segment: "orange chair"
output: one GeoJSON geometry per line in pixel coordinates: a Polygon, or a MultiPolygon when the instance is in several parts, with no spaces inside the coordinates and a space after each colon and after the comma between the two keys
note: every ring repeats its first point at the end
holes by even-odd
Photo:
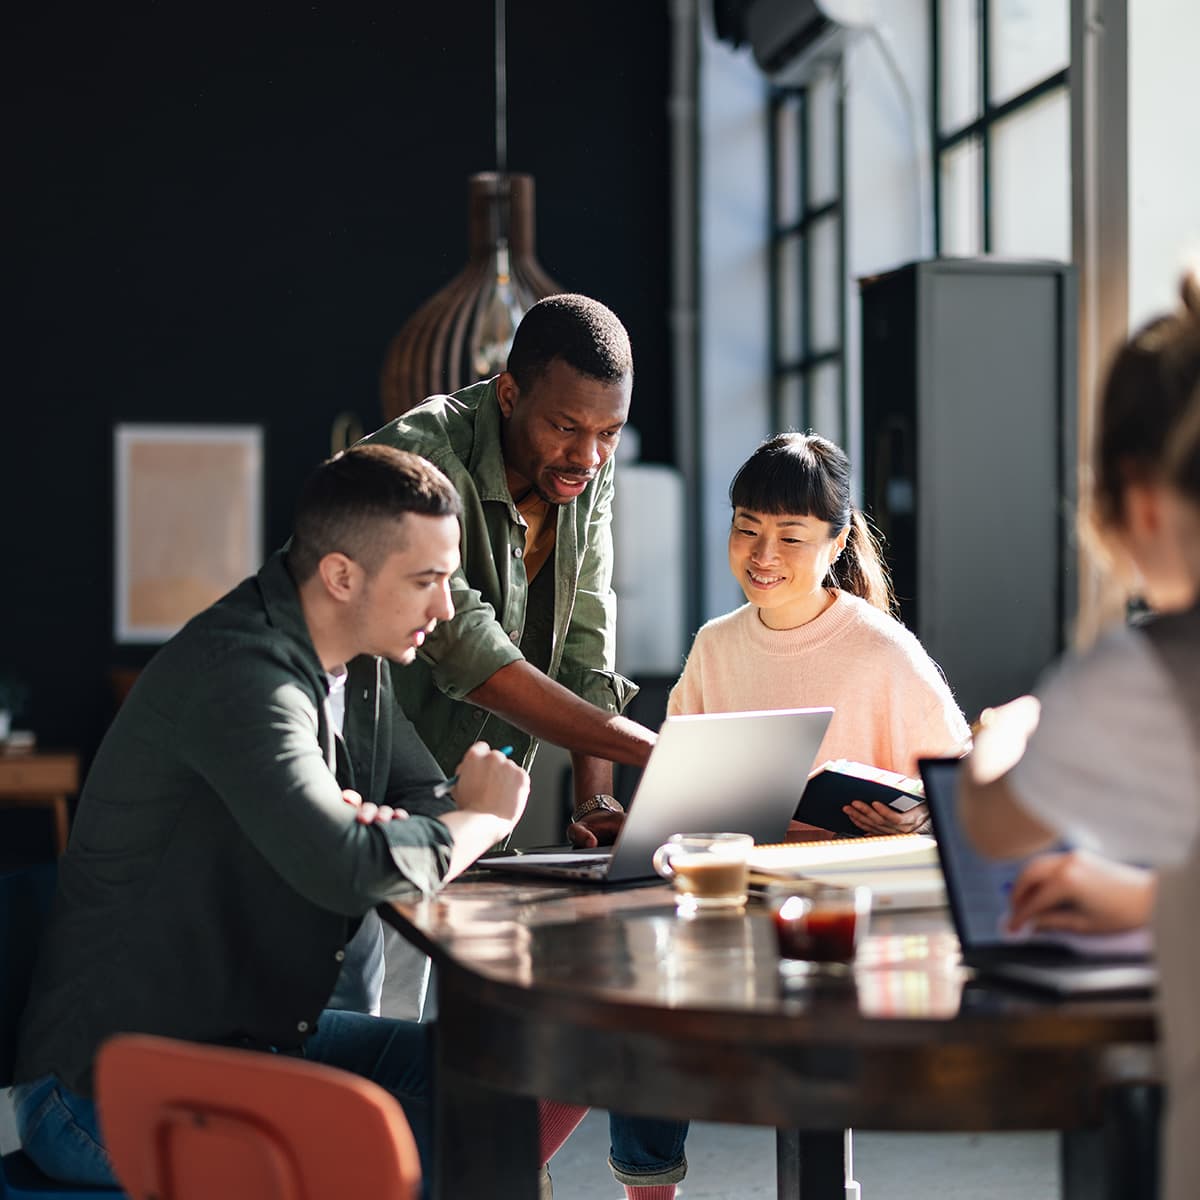
{"type": "Polygon", "coordinates": [[[288,1057],[201,1045],[153,1036],[128,1034],[112,1037],[100,1048],[95,1075],[101,1126],[118,1178],[133,1200],[339,1200],[343,1197],[368,1196],[373,1200],[416,1200],[420,1192],[420,1166],[416,1146],[400,1105],[379,1086],[349,1072],[288,1057]]]}

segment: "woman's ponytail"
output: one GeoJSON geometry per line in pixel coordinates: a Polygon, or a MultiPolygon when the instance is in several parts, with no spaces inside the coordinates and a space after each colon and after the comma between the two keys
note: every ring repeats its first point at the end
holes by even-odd
{"type": "Polygon", "coordinates": [[[1185,275],[1181,285],[1185,330],[1180,336],[1181,347],[1177,356],[1187,364],[1182,372],[1181,388],[1187,397],[1186,405],[1167,446],[1166,463],[1166,478],[1193,506],[1200,507],[1200,268],[1194,268],[1185,275]]]}
{"type": "Polygon", "coordinates": [[[894,598],[886,567],[881,556],[878,538],[862,511],[851,508],[846,546],[831,566],[824,582],[825,586],[838,588],[861,598],[882,611],[894,615],[894,598]]]}

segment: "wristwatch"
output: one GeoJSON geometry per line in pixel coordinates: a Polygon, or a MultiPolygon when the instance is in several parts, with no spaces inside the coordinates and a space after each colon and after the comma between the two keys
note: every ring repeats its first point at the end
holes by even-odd
{"type": "Polygon", "coordinates": [[[574,808],[571,815],[571,823],[578,822],[591,813],[598,811],[606,811],[621,814],[625,811],[622,805],[611,795],[604,793],[598,793],[577,803],[574,808]]]}

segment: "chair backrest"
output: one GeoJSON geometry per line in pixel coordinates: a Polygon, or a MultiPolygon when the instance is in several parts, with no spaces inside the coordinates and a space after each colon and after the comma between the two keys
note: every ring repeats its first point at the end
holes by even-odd
{"type": "Polygon", "coordinates": [[[287,1057],[203,1045],[130,1033],[110,1038],[97,1057],[96,1088],[102,1132],[119,1180],[134,1200],[152,1196],[165,1200],[317,1200],[345,1196],[369,1196],[374,1200],[415,1200],[419,1193],[420,1165],[414,1141],[400,1105],[379,1086],[348,1072],[287,1057]]]}
{"type": "Polygon", "coordinates": [[[57,872],[55,863],[45,863],[0,874],[0,1088],[11,1084],[19,1020],[27,999],[37,949],[53,897],[57,872]]]}

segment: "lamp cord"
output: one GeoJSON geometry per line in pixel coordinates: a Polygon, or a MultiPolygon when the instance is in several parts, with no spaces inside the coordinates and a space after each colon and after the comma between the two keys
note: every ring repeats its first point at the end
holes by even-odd
{"type": "Polygon", "coordinates": [[[507,110],[506,37],[506,0],[495,0],[495,25],[494,42],[495,64],[495,112],[496,170],[501,176],[507,172],[507,110]]]}

